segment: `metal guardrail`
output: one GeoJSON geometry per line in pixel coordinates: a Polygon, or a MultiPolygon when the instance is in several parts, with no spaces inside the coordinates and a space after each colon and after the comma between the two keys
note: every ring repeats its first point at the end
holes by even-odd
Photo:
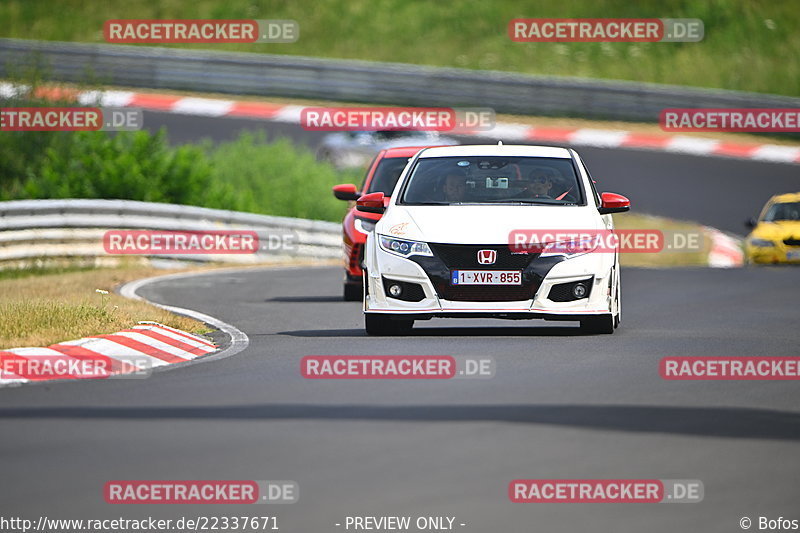
{"type": "MultiPolygon", "coordinates": [[[[63,200],[27,200],[0,202],[0,269],[9,265],[28,265],[32,260],[71,258],[93,258],[95,262],[122,257],[106,253],[103,244],[103,235],[111,229],[186,231],[251,230],[259,235],[261,248],[256,254],[158,254],[153,257],[190,261],[218,262],[244,264],[285,261],[298,258],[323,259],[340,258],[342,253],[341,224],[329,222],[254,214],[181,205],[121,200],[67,199],[63,200]],[[270,238],[288,236],[290,246],[272,246],[276,241],[270,238]]],[[[706,230],[713,242],[709,257],[709,266],[718,267],[741,266],[742,256],[737,239],[707,226],[706,230]]]]}
{"type": "Polygon", "coordinates": [[[240,263],[256,263],[298,258],[328,259],[341,257],[341,225],[329,222],[261,215],[181,205],[153,203],[125,200],[94,200],[68,199],[64,200],[28,200],[0,202],[0,261],[21,261],[47,257],[112,257],[103,248],[103,234],[110,229],[142,229],[172,231],[253,230],[259,235],[260,249],[254,254],[158,254],[157,257],[186,260],[240,263]]]}
{"type": "Polygon", "coordinates": [[[773,95],[640,83],[526,75],[505,72],[426,67],[403,64],[337,60],[249,53],[235,53],[150,47],[0,39],[0,76],[7,76],[21,67],[35,63],[46,67],[55,80],[73,82],[93,81],[119,86],[302,98],[414,106],[490,107],[501,113],[535,114],[646,121],[657,121],[661,110],[668,107],[800,107],[800,99],[773,95]]]}

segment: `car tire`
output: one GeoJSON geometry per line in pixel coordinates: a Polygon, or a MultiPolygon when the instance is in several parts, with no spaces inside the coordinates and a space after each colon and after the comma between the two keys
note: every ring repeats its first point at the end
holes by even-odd
{"type": "Polygon", "coordinates": [[[409,334],[413,328],[414,320],[396,320],[387,315],[371,313],[365,313],[365,328],[368,335],[377,336],[394,336],[409,334]]]}
{"type": "Polygon", "coordinates": [[[613,334],[615,327],[615,317],[610,314],[605,314],[580,320],[580,328],[582,333],[587,334],[613,334]]]}
{"type": "Polygon", "coordinates": [[[343,297],[344,301],[362,301],[363,293],[363,288],[361,284],[344,283],[343,288],[343,297]]]}

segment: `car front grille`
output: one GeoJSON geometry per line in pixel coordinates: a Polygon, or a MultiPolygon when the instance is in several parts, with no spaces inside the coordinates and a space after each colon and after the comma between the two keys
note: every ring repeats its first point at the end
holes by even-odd
{"type": "Polygon", "coordinates": [[[490,302],[523,301],[533,299],[542,281],[542,277],[530,267],[539,254],[534,253],[512,254],[507,245],[461,245],[428,243],[434,254],[434,258],[422,257],[415,259],[427,273],[439,297],[446,300],[457,301],[490,302]],[[518,270],[522,272],[522,285],[451,285],[450,280],[450,271],[459,270],[518,270]],[[479,264],[478,255],[479,250],[494,250],[496,254],[496,261],[489,265],[479,264]]]}
{"type": "Polygon", "coordinates": [[[363,261],[363,257],[364,249],[363,244],[358,243],[354,243],[351,251],[349,255],[349,265],[351,270],[360,270],[363,261]]]}
{"type": "Polygon", "coordinates": [[[528,253],[512,254],[508,246],[502,245],[461,245],[439,244],[430,244],[431,248],[436,255],[442,259],[449,269],[481,269],[485,268],[498,269],[509,269],[520,270],[526,268],[537,255],[528,253]],[[478,262],[478,254],[479,250],[493,250],[497,253],[496,262],[490,265],[483,265],[478,262]]]}
{"type": "Polygon", "coordinates": [[[452,301],[498,302],[505,301],[522,301],[529,300],[533,298],[540,283],[529,283],[521,285],[480,285],[456,286],[440,282],[434,285],[437,292],[441,298],[452,301]]]}

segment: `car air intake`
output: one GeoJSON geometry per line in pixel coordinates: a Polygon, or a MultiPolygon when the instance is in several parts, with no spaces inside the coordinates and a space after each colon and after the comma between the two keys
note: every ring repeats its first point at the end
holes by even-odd
{"type": "Polygon", "coordinates": [[[572,282],[557,284],[552,286],[548,294],[548,299],[555,302],[568,302],[587,298],[591,295],[592,282],[592,278],[587,278],[589,279],[572,282]]]}
{"type": "Polygon", "coordinates": [[[422,301],[425,297],[424,291],[421,285],[414,283],[388,279],[384,277],[382,279],[385,293],[387,297],[405,301],[414,302],[422,301]]]}

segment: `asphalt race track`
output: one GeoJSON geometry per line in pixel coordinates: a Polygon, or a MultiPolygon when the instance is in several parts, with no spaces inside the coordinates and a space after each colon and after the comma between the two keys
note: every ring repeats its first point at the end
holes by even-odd
{"type": "MultiPolygon", "coordinates": [[[[236,356],[157,373],[145,380],[118,380],[34,385],[0,390],[0,500],[21,517],[81,518],[276,515],[283,531],[316,533],[341,531],[346,516],[455,516],[459,532],[738,532],[740,517],[798,518],[800,414],[796,382],[712,381],[666,381],[659,378],[658,362],[664,356],[799,356],[800,288],[798,269],[769,267],[736,269],[623,270],[623,322],[613,336],[581,336],[571,323],[439,320],[419,323],[408,338],[372,338],[365,336],[359,303],[340,302],[341,272],[339,268],[267,269],[222,272],[153,283],[138,292],[152,301],[198,310],[236,326],[250,337],[250,346],[236,356]],[[114,506],[103,502],[102,485],[113,479],[241,479],[298,481],[301,499],[294,505],[252,506],[114,506]],[[699,479],[705,486],[705,501],[693,504],[512,504],[507,497],[508,482],[518,478],[559,479],[699,479]],[[418,381],[307,380],[300,376],[300,359],[306,355],[413,355],[494,356],[497,366],[495,378],[418,381]]],[[[628,194],[641,211],[697,220],[736,232],[772,193],[796,189],[796,166],[646,152],[581,149],[593,173],[608,189],[628,194]]],[[[168,126],[172,140],[184,141],[197,131],[213,131],[217,141],[244,127],[272,127],[267,123],[147,113],[146,118],[168,126]]],[[[280,132],[313,144],[315,136],[282,124],[280,132]]]]}
{"type": "Polygon", "coordinates": [[[161,516],[278,513],[281,528],[290,531],[333,531],[346,515],[451,515],[467,525],[462,531],[519,531],[522,524],[537,524],[529,531],[732,531],[741,515],[787,516],[796,510],[800,468],[794,459],[800,438],[796,382],[662,382],[657,363],[664,355],[798,355],[795,329],[799,319],[797,273],[790,269],[624,271],[624,323],[614,336],[581,336],[567,323],[438,320],[422,324],[411,338],[378,340],[364,335],[359,304],[339,301],[338,268],[270,270],[215,274],[153,284],[140,291],[146,298],[196,309],[237,325],[250,337],[250,348],[234,357],[155,374],[150,379],[41,385],[2,390],[2,500],[22,515],[83,518],[105,516],[161,516]],[[102,501],[102,485],[110,479],[289,479],[299,482],[301,498],[297,505],[238,508],[178,506],[109,506],[102,501]],[[538,505],[509,503],[506,494],[507,483],[520,477],[702,479],[706,498],[699,504],[538,505]],[[300,377],[300,358],[311,354],[494,355],[498,370],[494,379],[434,381],[311,381],[300,377]]]}

